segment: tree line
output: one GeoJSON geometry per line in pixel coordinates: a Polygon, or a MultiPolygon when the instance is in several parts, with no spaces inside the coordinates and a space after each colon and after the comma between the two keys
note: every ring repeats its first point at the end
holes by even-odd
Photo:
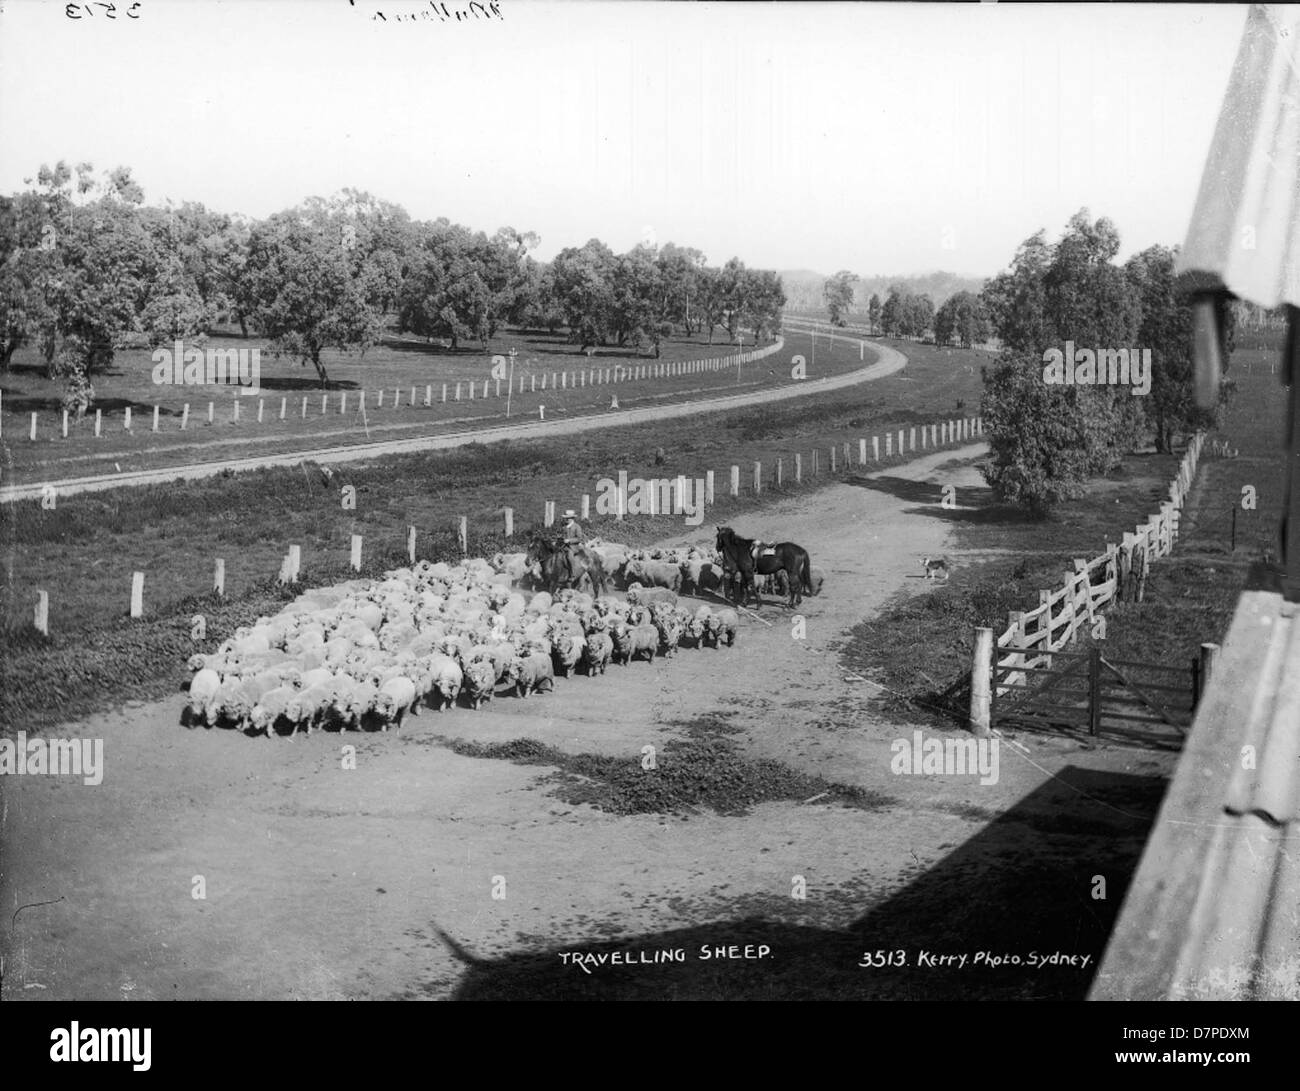
{"type": "Polygon", "coordinates": [[[389,330],[448,342],[453,351],[469,341],[483,347],[505,325],[560,332],[581,351],[607,345],[659,355],[663,341],[679,331],[687,336],[772,339],[786,298],[776,272],[749,268],[739,258],[711,267],[700,250],[671,243],[616,253],[598,239],[562,250],[548,263],[531,256],[540,241],[536,234],[505,226],[491,235],[443,219],[415,221],[398,205],[350,188],[328,199],[315,197],[261,220],[214,211],[197,202],[151,206],[126,167],[98,174],[91,164],[57,163],[25,181],[29,189],[0,199],[0,371],[24,344],[37,347],[51,378],[62,381],[65,406],[80,414],[94,401],[93,379],[110,365],[117,351],[203,337],[227,322],[267,340],[270,351],[312,367],[326,385],[325,350],[364,353],[389,330]]]}
{"type": "MultiPolygon", "coordinates": [[[[890,337],[920,339],[930,336],[940,347],[957,343],[965,348],[986,342],[992,333],[986,306],[980,295],[966,290],[960,290],[948,297],[937,310],[929,294],[910,291],[904,284],[892,284],[883,302],[878,292],[873,292],[867,302],[866,316],[869,333],[890,337]]],[[[855,299],[855,286],[861,278],[847,270],[841,270],[826,280],[822,296],[832,324],[846,327],[855,299]]]]}

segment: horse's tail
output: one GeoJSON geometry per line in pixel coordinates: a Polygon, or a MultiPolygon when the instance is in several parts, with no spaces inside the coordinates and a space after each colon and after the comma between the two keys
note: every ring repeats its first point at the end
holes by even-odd
{"type": "Polygon", "coordinates": [[[813,589],[810,570],[811,568],[810,555],[806,550],[802,552],[800,568],[800,575],[804,591],[810,595],[813,594],[813,589]]]}

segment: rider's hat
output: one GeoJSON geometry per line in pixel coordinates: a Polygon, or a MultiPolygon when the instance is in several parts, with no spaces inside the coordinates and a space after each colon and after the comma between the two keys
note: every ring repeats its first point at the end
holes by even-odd
{"type": "Polygon", "coordinates": [[[568,519],[572,519],[576,518],[576,512],[571,509],[564,511],[564,518],[568,519]]]}

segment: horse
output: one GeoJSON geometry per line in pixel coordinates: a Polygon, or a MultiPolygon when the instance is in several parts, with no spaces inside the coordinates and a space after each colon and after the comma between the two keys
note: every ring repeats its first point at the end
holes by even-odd
{"type": "Polygon", "coordinates": [[[599,598],[602,592],[608,594],[608,579],[599,557],[581,545],[571,546],[573,574],[570,579],[561,546],[550,539],[538,537],[531,542],[527,555],[527,564],[539,566],[546,590],[553,595],[562,585],[579,590],[584,579],[590,583],[594,599],[599,598]]]}
{"type": "MultiPolygon", "coordinates": [[[[812,595],[810,555],[802,547],[790,542],[781,542],[771,546],[738,536],[731,527],[719,527],[717,531],[716,548],[723,558],[724,573],[736,572],[740,579],[740,601],[743,606],[751,594],[761,608],[761,599],[754,581],[755,574],[767,576],[777,572],[784,572],[789,592],[789,607],[800,605],[804,591],[812,595]]],[[[726,582],[729,589],[732,582],[730,578],[726,582]]]]}

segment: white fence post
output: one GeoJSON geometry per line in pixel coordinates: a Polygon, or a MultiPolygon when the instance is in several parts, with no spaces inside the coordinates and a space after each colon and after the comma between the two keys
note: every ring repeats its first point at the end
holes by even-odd
{"type": "Polygon", "coordinates": [[[509,538],[513,537],[513,509],[509,507],[504,509],[504,531],[505,537],[509,538]]]}
{"type": "Polygon", "coordinates": [[[459,539],[462,554],[467,554],[467,515],[461,515],[459,522],[459,539]]]}
{"type": "Polygon", "coordinates": [[[714,504],[714,471],[710,469],[706,471],[705,478],[705,501],[708,506],[714,504]]]}
{"type": "Polygon", "coordinates": [[[585,523],[590,517],[590,494],[583,494],[581,500],[581,518],[585,523]]]}
{"type": "Polygon", "coordinates": [[[130,617],[135,619],[143,616],[143,600],[144,572],[133,572],[130,607],[130,617]]]}
{"type": "Polygon", "coordinates": [[[415,563],[417,530],[415,526],[408,526],[408,532],[407,549],[409,561],[412,565],[415,563]]]}
{"type": "Polygon", "coordinates": [[[866,442],[865,438],[860,438],[859,443],[859,465],[865,465],[867,460],[866,455],[866,442]]]}
{"type": "Polygon", "coordinates": [[[362,563],[362,548],[363,540],[362,536],[353,534],[351,538],[350,565],[356,571],[360,571],[362,563]]]}
{"type": "Polygon", "coordinates": [[[730,496],[737,497],[739,493],[739,466],[733,465],[730,469],[730,496]]]}
{"type": "Polygon", "coordinates": [[[159,406],[155,405],[153,409],[152,428],[152,432],[157,432],[159,428],[159,406]]]}
{"type": "Polygon", "coordinates": [[[993,632],[991,628],[978,627],[975,631],[975,643],[972,662],[969,728],[978,737],[987,737],[990,731],[991,705],[991,688],[993,668],[993,632]]]}
{"type": "Polygon", "coordinates": [[[185,430],[187,426],[189,411],[189,403],[184,403],[181,422],[181,430],[185,430]]]}
{"type": "Polygon", "coordinates": [[[800,453],[794,454],[794,476],[796,484],[802,484],[802,457],[800,453]]]}
{"type": "Polygon", "coordinates": [[[301,545],[290,545],[289,550],[289,560],[290,582],[298,582],[301,566],[301,545]]]}
{"type": "Polygon", "coordinates": [[[49,599],[47,591],[38,590],[34,614],[34,625],[38,632],[45,636],[49,635],[48,616],[49,599]]]}
{"type": "Polygon", "coordinates": [[[225,568],[225,563],[223,558],[216,558],[214,565],[214,576],[213,591],[220,596],[224,596],[225,568]]]}
{"type": "Polygon", "coordinates": [[[755,461],[753,474],[754,484],[754,492],[756,496],[761,494],[762,484],[762,466],[761,461],[755,461]]]}

